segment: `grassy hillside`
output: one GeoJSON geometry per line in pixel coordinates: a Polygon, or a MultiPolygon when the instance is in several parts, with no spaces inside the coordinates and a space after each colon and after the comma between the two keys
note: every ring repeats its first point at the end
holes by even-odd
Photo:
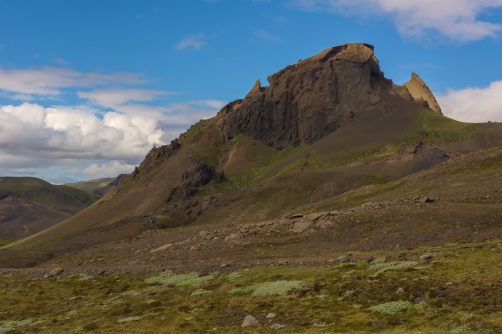
{"type": "MultiPolygon", "coordinates": [[[[4,177],[0,179],[0,195],[2,195],[0,202],[0,237],[8,238],[4,240],[18,239],[23,238],[36,233],[53,225],[67,218],[71,215],[76,213],[95,202],[100,196],[90,194],[78,189],[64,186],[55,186],[47,182],[36,178],[24,177],[17,178],[11,177],[4,177]]],[[[2,241],[1,244],[7,244],[7,241],[2,241]]]]}
{"type": "Polygon", "coordinates": [[[72,214],[95,202],[100,197],[95,195],[86,193],[86,192],[63,186],[56,186],[40,179],[29,177],[0,177],[0,192],[11,192],[19,195],[28,201],[36,204],[51,210],[72,214]]]}
{"type": "Polygon", "coordinates": [[[101,188],[107,185],[114,180],[116,179],[114,178],[101,178],[99,179],[89,180],[80,182],[63,184],[63,186],[71,187],[74,188],[79,189],[91,194],[96,190],[101,188]]]}

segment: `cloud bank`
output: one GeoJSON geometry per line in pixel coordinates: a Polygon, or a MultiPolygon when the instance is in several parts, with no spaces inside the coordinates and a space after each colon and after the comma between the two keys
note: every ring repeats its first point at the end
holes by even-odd
{"type": "Polygon", "coordinates": [[[29,175],[43,178],[56,183],[77,181],[84,179],[115,176],[121,173],[129,173],[139,164],[152,146],[165,144],[198,120],[214,116],[226,102],[217,100],[204,100],[161,103],[156,101],[176,96],[177,92],[135,88],[121,89],[108,86],[139,84],[146,80],[142,74],[120,73],[107,74],[90,72],[85,73],[65,68],[44,67],[40,68],[7,70],[0,68],[0,96],[8,99],[26,101],[20,104],[0,105],[0,168],[3,176],[24,176],[29,175]],[[76,92],[76,96],[83,103],[78,105],[60,105],[44,106],[33,101],[44,101],[57,100],[59,95],[74,95],[74,88],[90,88],[76,92]]]}
{"type": "Polygon", "coordinates": [[[135,84],[145,82],[143,74],[125,73],[118,73],[106,74],[95,72],[80,72],[66,68],[58,68],[45,66],[38,69],[4,69],[0,68],[0,90],[10,93],[23,94],[28,97],[31,95],[46,96],[53,96],[62,94],[61,88],[78,87],[89,87],[93,86],[117,83],[124,84],[135,84]]]}
{"type": "Polygon", "coordinates": [[[492,121],[502,122],[502,81],[494,81],[488,87],[479,88],[477,87],[458,90],[450,90],[444,94],[439,94],[437,98],[445,115],[451,118],[461,121],[474,123],[492,121]]]}
{"type": "Polygon", "coordinates": [[[495,37],[502,29],[502,25],[498,23],[493,23],[479,19],[480,15],[492,9],[502,7],[502,0],[422,0],[418,1],[414,0],[290,0],[290,5],[308,11],[323,11],[342,14],[371,16],[375,14],[389,16],[395,24],[401,34],[407,36],[421,37],[439,34],[455,41],[465,42],[477,40],[487,37],[495,37]]]}

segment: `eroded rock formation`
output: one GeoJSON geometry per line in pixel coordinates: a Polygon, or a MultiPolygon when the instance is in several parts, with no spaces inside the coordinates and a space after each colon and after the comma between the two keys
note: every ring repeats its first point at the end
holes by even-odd
{"type": "Polygon", "coordinates": [[[416,73],[412,72],[412,78],[406,83],[403,86],[407,88],[414,100],[423,101],[427,102],[427,106],[432,110],[442,115],[441,109],[435,97],[427,85],[416,73]]]}
{"type": "Polygon", "coordinates": [[[291,145],[296,146],[304,143],[311,144],[350,122],[360,112],[364,112],[375,108],[384,114],[395,112],[395,108],[386,101],[386,92],[393,95],[397,94],[405,99],[423,104],[419,96],[437,111],[439,107],[431,92],[427,94],[416,88],[418,80],[413,78],[412,94],[407,87],[394,85],[391,80],[386,79],[380,69],[378,60],[375,56],[373,46],[366,44],[345,44],[324,50],[319,54],[289,66],[268,77],[269,87],[262,87],[259,79],[243,100],[234,101],[222,109],[225,119],[222,125],[223,134],[229,139],[241,133],[264,142],[273,147],[281,149],[291,145]]]}

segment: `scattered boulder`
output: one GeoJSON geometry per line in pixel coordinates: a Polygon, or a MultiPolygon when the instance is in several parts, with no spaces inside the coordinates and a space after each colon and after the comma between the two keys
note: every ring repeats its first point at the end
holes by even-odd
{"type": "Polygon", "coordinates": [[[295,233],[301,233],[313,226],[313,222],[311,221],[307,221],[301,220],[303,221],[296,222],[293,226],[293,227],[292,231],[295,233]]]}
{"type": "Polygon", "coordinates": [[[54,277],[59,275],[64,271],[63,268],[59,267],[57,267],[53,269],[49,272],[49,274],[45,276],[45,278],[54,277]]]}
{"type": "Polygon", "coordinates": [[[350,258],[348,256],[344,255],[338,257],[338,262],[341,263],[346,263],[350,261],[350,258]]]}
{"type": "Polygon", "coordinates": [[[271,319],[277,316],[276,315],[275,313],[268,313],[266,316],[267,319],[271,319]]]}
{"type": "Polygon", "coordinates": [[[258,325],[259,323],[257,319],[251,315],[246,315],[241,326],[242,327],[248,327],[258,325]]]}
{"type": "Polygon", "coordinates": [[[418,201],[420,203],[428,203],[433,201],[430,198],[423,196],[419,198],[418,201]]]}

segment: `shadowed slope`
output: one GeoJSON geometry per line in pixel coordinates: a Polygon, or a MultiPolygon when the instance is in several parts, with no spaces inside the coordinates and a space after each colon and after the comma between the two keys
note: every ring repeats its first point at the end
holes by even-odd
{"type": "Polygon", "coordinates": [[[47,228],[65,219],[96,201],[98,197],[77,189],[63,186],[55,186],[39,179],[26,177],[5,177],[0,179],[0,236],[16,239],[19,239],[38,232],[47,228]]]}

